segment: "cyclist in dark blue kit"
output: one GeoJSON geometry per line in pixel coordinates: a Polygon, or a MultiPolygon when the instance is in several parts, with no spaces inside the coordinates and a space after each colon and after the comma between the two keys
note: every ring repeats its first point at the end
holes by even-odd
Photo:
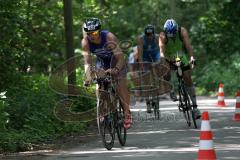
{"type": "MultiPolygon", "coordinates": [[[[158,40],[159,40],[159,35],[157,34],[155,34],[155,29],[153,25],[149,24],[145,27],[144,32],[138,39],[137,45],[138,49],[138,55],[137,57],[139,62],[156,62],[160,61],[160,52],[158,40]]],[[[150,103],[147,99],[147,112],[150,113],[151,113],[151,108],[150,103]]]]}
{"type": "MultiPolygon", "coordinates": [[[[130,101],[129,97],[130,97],[126,86],[127,82],[126,81],[126,62],[123,55],[122,51],[117,47],[117,38],[110,32],[106,30],[101,30],[101,23],[99,19],[95,18],[90,18],[84,22],[83,27],[84,34],[82,41],[82,49],[83,49],[82,53],[84,57],[85,64],[84,66],[86,76],[91,74],[86,72],[91,72],[91,67],[92,63],[91,54],[96,55],[97,59],[96,63],[96,67],[102,69],[104,73],[109,73],[117,78],[118,82],[116,86],[117,92],[120,98],[120,100],[123,106],[125,117],[124,122],[124,126],[127,130],[131,127],[132,121],[131,113],[129,107],[129,101],[130,101]]],[[[91,76],[87,76],[85,80],[85,86],[89,85],[91,82],[91,76]]]]}
{"type": "Polygon", "coordinates": [[[157,34],[155,34],[155,29],[153,25],[150,24],[146,26],[144,30],[144,34],[141,35],[138,39],[138,58],[140,62],[153,62],[160,61],[160,53],[158,41],[159,39],[159,35],[157,34]]]}

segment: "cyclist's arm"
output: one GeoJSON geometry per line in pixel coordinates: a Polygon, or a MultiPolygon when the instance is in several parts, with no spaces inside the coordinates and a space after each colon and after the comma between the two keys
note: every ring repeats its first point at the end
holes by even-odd
{"type": "Polygon", "coordinates": [[[183,27],[181,27],[181,34],[183,41],[185,47],[190,57],[194,57],[193,52],[193,48],[192,50],[190,39],[188,33],[188,31],[183,27]]]}
{"type": "Polygon", "coordinates": [[[165,56],[165,48],[166,40],[166,36],[164,32],[160,32],[159,37],[159,42],[160,56],[164,58],[165,56]]]}
{"type": "Polygon", "coordinates": [[[81,45],[82,43],[82,54],[84,58],[84,66],[85,74],[88,72],[90,72],[90,67],[92,64],[92,60],[90,54],[88,41],[86,37],[85,36],[82,40],[81,45]]]}
{"type": "Polygon", "coordinates": [[[142,62],[143,46],[143,38],[141,37],[139,37],[137,41],[137,53],[138,61],[141,62],[142,62]]]}
{"type": "Polygon", "coordinates": [[[107,35],[107,42],[111,42],[111,44],[116,44],[114,45],[108,46],[108,48],[112,50],[113,53],[115,58],[116,58],[117,61],[117,65],[116,63],[115,67],[118,71],[122,69],[125,64],[124,56],[123,53],[119,47],[116,47],[118,43],[118,41],[115,35],[110,32],[107,35]]]}
{"type": "Polygon", "coordinates": [[[160,38],[159,34],[155,34],[156,39],[155,37],[156,40],[156,44],[159,44],[159,36],[160,38]]]}
{"type": "Polygon", "coordinates": [[[155,34],[156,43],[158,46],[159,50],[160,58],[162,57],[160,51],[159,45],[159,41],[160,35],[159,34],[155,34]]]}

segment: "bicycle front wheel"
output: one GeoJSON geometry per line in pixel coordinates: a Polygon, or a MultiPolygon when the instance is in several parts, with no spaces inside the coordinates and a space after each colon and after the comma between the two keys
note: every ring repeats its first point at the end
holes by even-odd
{"type": "Polygon", "coordinates": [[[160,115],[159,104],[159,98],[157,97],[153,102],[154,113],[155,119],[159,120],[160,119],[160,115]]]}
{"type": "Polygon", "coordinates": [[[195,112],[194,112],[192,107],[191,106],[191,111],[192,119],[194,126],[197,130],[198,127],[196,121],[195,112]]]}
{"type": "Polygon", "coordinates": [[[190,127],[191,125],[191,121],[190,110],[190,106],[191,108],[189,98],[185,89],[186,88],[180,87],[179,92],[179,97],[180,103],[183,113],[183,114],[188,126],[190,127]]]}
{"type": "Polygon", "coordinates": [[[184,97],[185,105],[187,109],[187,113],[188,111],[187,116],[189,118],[186,118],[190,120],[189,121],[193,120],[192,121],[195,129],[196,127],[197,129],[197,125],[194,111],[193,110],[190,100],[189,94],[187,93],[185,88],[183,88],[183,91],[185,96],[184,97]],[[190,118],[191,116],[191,120],[190,118]]]}
{"type": "Polygon", "coordinates": [[[122,145],[120,146],[124,146],[126,142],[127,132],[125,128],[124,127],[124,114],[121,103],[120,103],[118,99],[117,104],[117,110],[115,118],[116,116],[116,124],[117,134],[119,142],[122,145]]]}
{"type": "Polygon", "coordinates": [[[111,112],[108,106],[108,102],[107,99],[101,99],[103,100],[98,100],[97,113],[97,120],[99,132],[101,136],[103,144],[106,149],[111,150],[114,144],[115,134],[114,114],[111,112]]]}

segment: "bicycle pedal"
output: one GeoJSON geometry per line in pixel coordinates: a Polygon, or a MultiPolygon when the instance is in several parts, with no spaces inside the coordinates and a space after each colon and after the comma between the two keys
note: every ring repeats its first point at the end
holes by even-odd
{"type": "Polygon", "coordinates": [[[183,106],[179,105],[178,104],[178,108],[180,112],[183,112],[183,106]]]}
{"type": "Polygon", "coordinates": [[[183,112],[183,111],[179,106],[178,110],[179,108],[179,112],[183,112]]]}

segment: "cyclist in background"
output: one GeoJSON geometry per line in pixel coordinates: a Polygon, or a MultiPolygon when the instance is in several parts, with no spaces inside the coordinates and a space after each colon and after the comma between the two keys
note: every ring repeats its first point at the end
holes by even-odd
{"type": "MultiPolygon", "coordinates": [[[[159,39],[159,44],[161,59],[167,58],[171,60],[172,60],[177,53],[181,58],[184,64],[186,64],[190,63],[192,66],[192,68],[194,68],[195,60],[189,37],[186,28],[179,26],[178,25],[175,20],[171,19],[169,19],[165,22],[164,27],[164,32],[160,32],[159,39]],[[190,62],[188,58],[188,57],[186,53],[188,53],[188,54],[190,58],[190,62]]],[[[187,70],[184,74],[184,79],[186,86],[186,88],[192,102],[195,114],[195,116],[198,120],[201,116],[201,114],[198,108],[197,109],[197,104],[195,90],[192,79],[191,78],[191,70],[187,70]]],[[[175,93],[171,93],[173,94],[170,94],[171,98],[175,101],[177,100],[175,93]]]]}
{"type": "MultiPolygon", "coordinates": [[[[95,54],[97,58],[96,63],[96,68],[105,70],[105,73],[109,73],[117,78],[118,82],[116,86],[116,89],[122,103],[125,116],[124,123],[124,127],[127,129],[131,128],[132,120],[129,104],[129,94],[126,85],[126,66],[123,54],[120,49],[116,47],[118,42],[114,34],[106,30],[101,30],[101,23],[99,19],[95,18],[90,18],[84,22],[83,27],[84,34],[82,41],[82,47],[83,51],[82,53],[84,57],[85,64],[84,66],[86,75],[91,75],[91,67],[92,63],[91,54],[95,54]]],[[[87,76],[83,85],[88,86],[91,82],[91,76],[87,76]]]]}
{"type": "Polygon", "coordinates": [[[137,46],[133,46],[132,49],[132,51],[129,55],[128,59],[128,63],[132,64],[133,63],[137,62],[138,58],[136,57],[138,56],[137,51],[137,46]]]}
{"type": "Polygon", "coordinates": [[[153,25],[149,24],[145,27],[144,31],[144,35],[143,33],[138,39],[137,50],[138,48],[138,57],[140,62],[153,62],[160,61],[160,53],[158,43],[159,35],[157,34],[155,34],[155,29],[153,25]]]}
{"type": "MultiPolygon", "coordinates": [[[[139,62],[155,62],[160,61],[160,54],[159,45],[158,39],[159,41],[159,35],[157,34],[155,34],[155,29],[153,25],[149,24],[145,27],[144,32],[140,37],[139,37],[137,41],[138,57],[139,62]]],[[[147,113],[151,113],[151,108],[150,103],[147,99],[147,113]]]]}

